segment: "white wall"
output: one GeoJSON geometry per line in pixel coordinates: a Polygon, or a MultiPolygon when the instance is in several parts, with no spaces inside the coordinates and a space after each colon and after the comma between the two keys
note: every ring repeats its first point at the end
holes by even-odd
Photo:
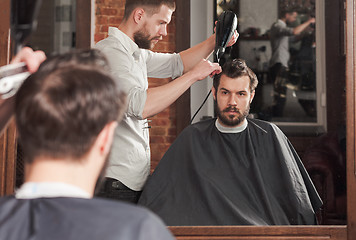
{"type": "MultiPolygon", "coordinates": [[[[239,28],[240,33],[243,33],[246,29],[251,27],[255,27],[259,28],[261,35],[266,33],[270,28],[273,23],[277,20],[278,16],[278,0],[268,0],[268,4],[265,3],[265,1],[257,0],[243,0],[245,1],[240,1],[239,28]]],[[[269,40],[263,41],[260,40],[256,41],[248,41],[240,40],[238,43],[240,47],[240,58],[245,59],[247,63],[250,67],[254,69],[263,70],[263,63],[267,67],[269,60],[271,56],[271,48],[269,40]],[[262,46],[266,46],[266,52],[264,53],[254,51],[254,48],[258,48],[262,46]],[[260,56],[260,62],[256,62],[256,54],[260,56]]]]}
{"type": "MultiPolygon", "coordinates": [[[[191,15],[190,13],[191,20],[191,47],[203,41],[213,33],[214,23],[214,0],[191,0],[191,15]]],[[[191,88],[191,116],[193,116],[202,103],[211,88],[212,84],[212,80],[209,76],[208,78],[194,84],[191,88]]],[[[202,116],[213,116],[214,111],[213,108],[213,99],[211,95],[208,100],[195,118],[193,122],[196,122],[200,120],[202,116]]],[[[212,58],[208,60],[212,60],[212,58]]]]}

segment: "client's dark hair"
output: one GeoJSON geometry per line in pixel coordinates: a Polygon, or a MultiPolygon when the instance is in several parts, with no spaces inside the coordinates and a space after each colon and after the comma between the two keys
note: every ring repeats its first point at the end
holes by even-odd
{"type": "Polygon", "coordinates": [[[135,8],[140,7],[144,8],[150,15],[152,15],[159,12],[161,6],[164,5],[168,6],[171,9],[175,10],[175,0],[126,0],[125,7],[124,15],[124,19],[127,20],[135,8]]]}
{"type": "Polygon", "coordinates": [[[85,50],[51,57],[42,63],[38,71],[30,76],[23,84],[16,95],[15,110],[16,122],[18,130],[20,143],[26,157],[26,161],[31,162],[37,157],[66,158],[78,159],[82,157],[89,151],[101,130],[109,123],[113,121],[119,121],[125,109],[125,101],[126,95],[120,91],[111,76],[106,73],[108,64],[104,56],[97,50],[85,50]]]}
{"type": "Polygon", "coordinates": [[[221,76],[224,75],[230,78],[236,78],[244,76],[248,76],[250,80],[250,84],[249,85],[251,92],[254,91],[258,84],[258,80],[257,77],[253,71],[247,66],[245,61],[241,59],[230,59],[223,65],[222,70],[222,72],[214,77],[213,84],[213,86],[217,91],[220,83],[221,76]]]}

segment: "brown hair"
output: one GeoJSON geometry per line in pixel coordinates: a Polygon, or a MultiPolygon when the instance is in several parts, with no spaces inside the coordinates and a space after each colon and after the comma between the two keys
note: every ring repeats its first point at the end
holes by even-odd
{"type": "Polygon", "coordinates": [[[96,50],[87,50],[70,53],[49,58],[42,64],[37,72],[33,74],[26,80],[17,93],[15,105],[16,122],[19,134],[19,141],[27,160],[30,164],[36,157],[43,157],[60,158],[67,157],[75,159],[79,159],[89,151],[101,130],[110,122],[120,120],[125,107],[125,94],[121,92],[111,77],[105,71],[108,64],[106,58],[96,50]]]}
{"type": "Polygon", "coordinates": [[[125,7],[124,15],[124,19],[127,20],[128,18],[134,10],[135,8],[140,7],[144,8],[150,15],[152,15],[158,12],[159,12],[161,5],[165,5],[174,10],[175,10],[175,1],[173,0],[126,0],[125,7]]]}
{"type": "Polygon", "coordinates": [[[244,76],[248,76],[250,79],[250,84],[249,84],[251,93],[253,91],[254,91],[258,84],[258,80],[257,77],[253,71],[247,66],[245,61],[241,59],[230,59],[224,64],[222,68],[222,72],[214,77],[213,84],[213,86],[217,91],[219,86],[221,77],[223,75],[225,75],[230,78],[236,78],[244,76]]]}

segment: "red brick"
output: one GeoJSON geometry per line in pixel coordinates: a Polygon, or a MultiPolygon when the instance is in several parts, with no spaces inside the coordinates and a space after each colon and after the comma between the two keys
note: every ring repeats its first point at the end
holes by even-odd
{"type": "Polygon", "coordinates": [[[114,16],[118,14],[118,10],[113,8],[100,8],[101,15],[103,15],[114,16]]]}
{"type": "Polygon", "coordinates": [[[162,127],[154,126],[156,127],[152,127],[150,131],[150,134],[155,135],[165,135],[167,131],[167,129],[163,127],[162,127]]]}
{"type": "Polygon", "coordinates": [[[108,22],[110,24],[120,24],[122,20],[122,17],[109,17],[108,22]]]}
{"type": "Polygon", "coordinates": [[[106,17],[101,16],[97,16],[96,19],[96,23],[97,25],[101,25],[108,24],[108,17],[104,16],[106,17]]]}

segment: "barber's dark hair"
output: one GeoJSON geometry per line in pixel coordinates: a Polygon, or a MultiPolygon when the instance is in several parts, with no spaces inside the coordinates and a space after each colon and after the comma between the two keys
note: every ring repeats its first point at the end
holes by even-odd
{"type": "Polygon", "coordinates": [[[142,7],[147,12],[151,15],[152,15],[159,12],[161,6],[164,5],[168,6],[170,9],[175,10],[175,0],[126,0],[125,7],[124,15],[124,19],[127,20],[128,18],[134,10],[134,9],[138,7],[142,7]]]}
{"type": "Polygon", "coordinates": [[[286,15],[287,14],[291,14],[295,12],[298,12],[296,8],[294,7],[283,7],[285,8],[281,8],[279,12],[280,12],[280,17],[285,17],[286,15]]]}
{"type": "Polygon", "coordinates": [[[109,123],[113,121],[119,121],[125,109],[125,103],[126,95],[120,91],[111,76],[107,74],[106,67],[108,63],[104,56],[97,50],[84,50],[51,57],[42,63],[38,71],[30,76],[23,84],[16,95],[15,106],[15,113],[20,145],[23,149],[26,160],[30,163],[37,157],[65,158],[79,159],[87,154],[102,129],[109,123]]]}
{"type": "Polygon", "coordinates": [[[253,91],[254,91],[258,84],[258,80],[256,74],[247,66],[245,61],[241,59],[230,59],[223,65],[222,70],[222,72],[214,77],[213,82],[213,86],[217,91],[220,83],[221,76],[224,75],[230,78],[236,78],[244,76],[248,76],[250,80],[250,85],[249,85],[251,93],[253,91]]]}

